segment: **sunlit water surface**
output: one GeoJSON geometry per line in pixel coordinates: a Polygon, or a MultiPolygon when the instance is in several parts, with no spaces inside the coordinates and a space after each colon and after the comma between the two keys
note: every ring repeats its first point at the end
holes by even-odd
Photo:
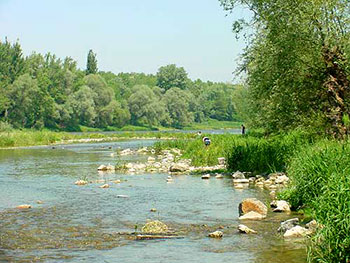
{"type": "Polygon", "coordinates": [[[245,222],[246,225],[258,231],[258,235],[242,235],[237,233],[238,219],[238,205],[244,198],[255,197],[264,201],[268,201],[268,193],[255,188],[240,190],[233,189],[231,178],[203,180],[197,176],[177,176],[171,184],[166,182],[167,174],[152,174],[128,175],[119,173],[99,174],[96,168],[101,164],[115,164],[122,161],[145,161],[148,156],[126,156],[121,159],[110,155],[120,149],[153,145],[153,140],[134,140],[122,142],[68,145],[53,147],[35,147],[20,149],[0,150],[0,262],[183,262],[221,262],[298,263],[305,262],[305,245],[301,242],[284,241],[276,232],[280,221],[288,217],[282,214],[269,214],[268,219],[258,222],[245,222]],[[184,238],[178,239],[137,241],[119,232],[138,232],[147,219],[157,219],[163,221],[184,238]],[[207,234],[219,229],[224,232],[224,237],[219,240],[208,239],[207,234]],[[73,182],[83,178],[95,182],[85,186],[76,186],[73,182]],[[30,204],[34,207],[27,211],[21,211],[14,208],[21,204],[30,204]],[[105,180],[112,186],[107,189],[98,188],[102,183],[95,180],[105,180]],[[115,184],[110,181],[121,178],[122,184],[115,184]],[[157,208],[157,213],[150,212],[150,208],[157,208]],[[129,198],[117,198],[124,194],[129,198]],[[44,203],[38,204],[38,199],[44,203]]]}

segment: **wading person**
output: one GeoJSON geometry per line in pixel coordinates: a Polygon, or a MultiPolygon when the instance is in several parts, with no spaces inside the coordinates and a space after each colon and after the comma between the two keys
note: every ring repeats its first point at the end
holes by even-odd
{"type": "Polygon", "coordinates": [[[209,146],[211,142],[209,138],[207,137],[203,137],[203,142],[206,147],[209,146]]]}

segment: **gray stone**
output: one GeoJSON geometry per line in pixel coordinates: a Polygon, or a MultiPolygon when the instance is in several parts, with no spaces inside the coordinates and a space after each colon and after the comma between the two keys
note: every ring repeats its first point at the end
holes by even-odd
{"type": "Polygon", "coordinates": [[[279,232],[285,233],[286,231],[291,229],[299,224],[299,218],[294,218],[281,222],[280,228],[279,226],[278,231],[279,232]]]}

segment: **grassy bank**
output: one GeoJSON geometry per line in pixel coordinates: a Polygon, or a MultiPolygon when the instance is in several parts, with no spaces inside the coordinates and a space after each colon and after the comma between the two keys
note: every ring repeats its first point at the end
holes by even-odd
{"type": "Polygon", "coordinates": [[[86,139],[86,141],[90,140],[109,141],[114,141],[126,139],[149,138],[159,138],[157,139],[176,138],[189,139],[193,138],[194,134],[187,134],[171,132],[147,132],[143,133],[131,132],[115,133],[105,134],[97,132],[81,133],[78,134],[65,132],[56,132],[45,130],[41,131],[31,130],[24,130],[22,131],[16,130],[5,132],[0,132],[0,148],[19,147],[25,146],[48,145],[60,143],[71,143],[86,139]]]}

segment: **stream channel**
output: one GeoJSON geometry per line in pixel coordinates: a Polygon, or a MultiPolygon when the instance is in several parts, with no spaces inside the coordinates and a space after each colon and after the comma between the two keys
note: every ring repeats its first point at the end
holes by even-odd
{"type": "MultiPolygon", "coordinates": [[[[0,150],[0,262],[153,262],[189,262],[214,263],[229,262],[246,263],[250,262],[263,263],[300,263],[306,261],[305,243],[285,240],[276,231],[281,221],[289,218],[293,215],[270,213],[265,220],[244,222],[244,224],[259,232],[255,235],[245,235],[237,233],[238,219],[238,205],[244,198],[255,197],[265,202],[269,200],[268,192],[254,187],[242,190],[234,189],[231,178],[202,180],[200,176],[190,175],[174,176],[173,182],[167,183],[166,179],[168,174],[149,173],[133,175],[118,173],[97,173],[97,167],[101,164],[116,164],[117,157],[110,156],[119,149],[134,148],[153,145],[155,140],[131,140],[118,142],[60,145],[54,149],[48,146],[0,150]],[[138,241],[120,233],[139,231],[147,219],[160,220],[182,235],[182,239],[148,240],[138,241]],[[208,233],[220,229],[224,234],[223,239],[212,239],[207,237],[208,233]],[[82,178],[95,182],[84,186],[78,186],[73,183],[82,178]],[[102,183],[95,180],[106,180],[111,186],[107,189],[98,188],[102,183]],[[32,208],[26,211],[15,208],[22,204],[31,204],[32,208]],[[123,180],[119,185],[109,181],[118,179],[123,180]],[[156,208],[158,212],[151,212],[150,208],[156,208]],[[118,195],[124,195],[129,198],[118,198],[118,195]]],[[[148,156],[144,155],[122,156],[122,161],[131,162],[146,161],[148,156]]]]}

